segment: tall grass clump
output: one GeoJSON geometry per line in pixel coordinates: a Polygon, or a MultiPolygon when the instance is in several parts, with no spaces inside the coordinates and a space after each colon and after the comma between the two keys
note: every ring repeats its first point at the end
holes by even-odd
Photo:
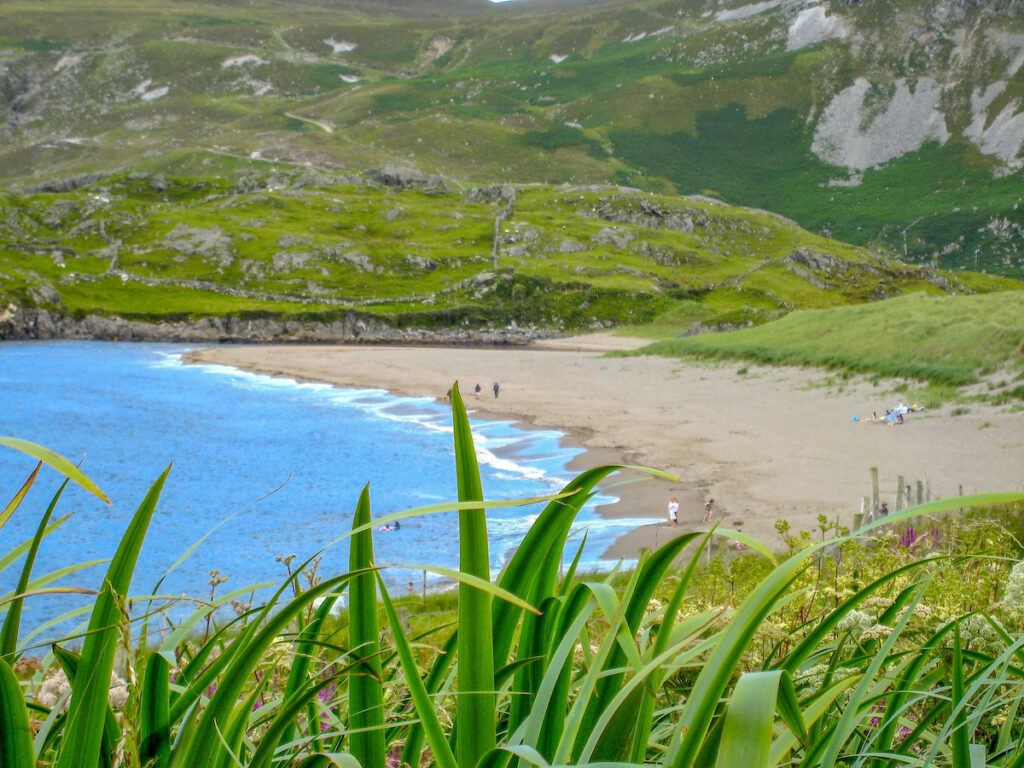
{"type": "Polygon", "coordinates": [[[959,386],[977,381],[979,376],[1006,366],[1020,370],[1024,345],[1024,292],[1014,291],[970,296],[932,296],[914,294],[875,303],[820,310],[801,310],[764,325],[738,331],[661,341],[644,348],[641,353],[749,359],[760,363],[816,366],[959,386]]]}
{"type": "MultiPolygon", "coordinates": [[[[87,632],[55,643],[42,659],[20,627],[20,606],[40,593],[62,589],[52,577],[31,574],[38,543],[64,521],[49,522],[61,492],[48,505],[34,537],[0,558],[0,571],[22,561],[17,590],[0,598],[0,765],[10,768],[53,766],[380,768],[520,768],[571,765],[694,767],[886,765],[1015,766],[1023,765],[1024,567],[999,551],[934,550],[929,557],[885,558],[893,546],[879,523],[853,534],[831,528],[816,539],[786,534],[788,549],[780,558],[742,533],[720,531],[747,549],[742,561],[757,572],[742,591],[707,600],[708,569],[699,565],[714,532],[689,532],[642,556],[631,572],[584,575],[578,571],[582,545],[566,569],[562,559],[577,512],[616,466],[588,469],[550,498],[501,572],[492,579],[487,556],[487,510],[524,503],[485,500],[464,405],[455,386],[452,395],[458,502],[403,511],[374,520],[368,486],[353,506],[349,570],[301,581],[315,555],[295,569],[262,606],[245,606],[201,634],[198,629],[230,596],[209,599],[173,626],[158,618],[159,592],[126,601],[133,569],[168,473],[161,474],[139,506],[95,591],[87,632]],[[410,631],[408,598],[392,597],[373,556],[375,524],[444,509],[459,511],[460,568],[431,568],[459,582],[455,622],[410,631]],[[987,573],[997,593],[964,611],[935,598],[935,585],[974,571],[987,573]],[[854,558],[854,576],[837,577],[844,558],[854,558]],[[347,611],[335,617],[334,606],[347,597],[347,611]]],[[[101,497],[101,491],[75,467],[35,444],[1,438],[41,462],[0,514],[0,523],[21,513],[43,462],[101,497]]],[[[965,506],[1020,503],[1024,492],[932,502],[887,518],[886,528],[965,506]]]]}

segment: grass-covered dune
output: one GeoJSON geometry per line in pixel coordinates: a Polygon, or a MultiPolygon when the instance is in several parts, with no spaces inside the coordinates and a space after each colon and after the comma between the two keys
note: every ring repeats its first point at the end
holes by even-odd
{"type": "Polygon", "coordinates": [[[724,205],[704,198],[654,194],[612,186],[525,185],[481,188],[397,169],[388,175],[357,176],[288,171],[255,174],[238,181],[212,177],[178,178],[146,173],[116,174],[72,190],[0,194],[0,300],[72,316],[111,315],[150,322],[189,318],[266,315],[328,321],[346,311],[359,311],[401,327],[533,325],[556,330],[643,323],[668,336],[687,329],[763,323],[797,308],[828,308],[917,291],[934,293],[1000,290],[1020,285],[1007,278],[908,265],[806,230],[769,212],[724,205]]]}
{"type": "MultiPolygon", "coordinates": [[[[979,377],[1003,371],[1003,388],[1024,377],[1024,292],[1014,291],[971,296],[933,296],[914,294],[874,303],[821,310],[801,310],[759,327],[725,333],[660,341],[643,349],[644,353],[740,358],[764,363],[820,366],[887,377],[901,377],[957,386],[976,382],[979,377]]],[[[1024,394],[1024,388],[1019,386],[1010,391],[1024,394]]]]}

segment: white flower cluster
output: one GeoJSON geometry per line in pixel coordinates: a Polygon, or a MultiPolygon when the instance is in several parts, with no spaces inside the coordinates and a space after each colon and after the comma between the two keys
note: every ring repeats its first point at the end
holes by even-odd
{"type": "MultiPolygon", "coordinates": [[[[819,664],[811,667],[797,675],[795,682],[799,685],[806,685],[813,691],[819,691],[824,683],[826,673],[828,672],[829,666],[825,664],[819,664]]],[[[833,672],[831,683],[833,684],[853,675],[859,674],[860,670],[856,668],[837,667],[833,672]]]]}
{"type": "Polygon", "coordinates": [[[1004,596],[1004,602],[1010,607],[1019,611],[1024,611],[1024,560],[1014,565],[1007,580],[1004,596]]]}
{"type": "MultiPolygon", "coordinates": [[[[56,706],[70,689],[70,684],[63,669],[58,667],[46,677],[36,695],[37,701],[42,705],[51,709],[56,706]]],[[[129,694],[126,682],[115,673],[111,673],[108,701],[112,709],[119,710],[123,708],[127,701],[129,694]]],[[[70,696],[64,703],[63,708],[66,709],[70,696]]]]}
{"type": "Polygon", "coordinates": [[[864,612],[857,610],[852,610],[839,621],[835,630],[841,633],[851,632],[858,636],[863,632],[877,623],[877,619],[873,616],[864,612]]]}
{"type": "MultiPolygon", "coordinates": [[[[980,614],[974,614],[961,622],[960,634],[963,647],[981,653],[996,655],[1005,650],[1005,646],[1000,635],[992,625],[989,619],[980,614]]],[[[990,620],[1002,629],[1002,624],[994,617],[990,620]]]]}

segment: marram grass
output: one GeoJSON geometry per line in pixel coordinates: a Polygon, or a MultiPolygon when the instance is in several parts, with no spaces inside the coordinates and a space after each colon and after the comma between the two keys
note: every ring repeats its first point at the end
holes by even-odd
{"type": "MultiPolygon", "coordinates": [[[[373,557],[373,521],[368,488],[354,507],[349,571],[301,581],[304,562],[261,607],[240,606],[237,617],[196,634],[214,606],[203,604],[177,626],[157,629],[159,598],[134,598],[152,614],[132,622],[124,600],[138,553],[168,473],[160,475],[131,521],[94,599],[85,636],[57,642],[40,664],[31,634],[22,636],[18,606],[49,586],[33,590],[32,553],[24,558],[17,593],[0,598],[4,619],[0,657],[0,763],[5,768],[60,766],[343,768],[500,768],[565,765],[755,768],[762,766],[1016,766],[1023,765],[1024,565],[1012,566],[990,528],[973,553],[935,547],[928,558],[894,544],[888,531],[953,509],[1024,501],[1024,493],[994,494],[930,502],[853,533],[825,526],[819,541],[786,534],[789,550],[780,562],[760,546],[752,547],[732,564],[732,590],[698,559],[714,532],[688,533],[647,554],[630,573],[579,574],[578,555],[563,573],[562,559],[575,515],[614,466],[589,469],[552,497],[501,572],[493,581],[486,562],[486,509],[526,502],[488,502],[480,484],[468,421],[456,386],[452,395],[459,502],[391,514],[385,520],[455,508],[460,513],[461,570],[434,569],[460,582],[455,623],[411,632],[409,598],[392,598],[373,557]],[[345,595],[350,603],[339,623],[330,610],[345,595]],[[736,577],[756,574],[738,591],[736,577]]],[[[5,438],[0,442],[39,458],[74,482],[101,493],[83,473],[35,445],[5,438]]],[[[58,525],[49,523],[59,492],[33,538],[0,557],[0,570],[11,568],[58,525]]],[[[2,520],[23,513],[39,467],[8,503],[2,520]]]]}
{"type": "Polygon", "coordinates": [[[1024,363],[1024,291],[1011,291],[969,296],[931,296],[917,293],[881,302],[821,310],[802,310],[765,325],[738,331],[662,341],[644,348],[641,352],[673,356],[692,355],[753,360],[762,363],[817,366],[889,377],[898,377],[959,386],[977,381],[980,376],[1005,367],[1018,372],[1024,363]]]}

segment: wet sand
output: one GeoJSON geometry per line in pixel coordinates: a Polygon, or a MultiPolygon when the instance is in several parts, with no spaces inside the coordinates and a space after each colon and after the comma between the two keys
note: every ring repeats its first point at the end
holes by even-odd
{"type": "MultiPolygon", "coordinates": [[[[188,359],[349,387],[386,389],[397,394],[442,397],[457,379],[468,406],[480,416],[512,417],[526,424],[565,431],[569,440],[589,450],[572,463],[575,471],[607,463],[642,465],[670,472],[680,480],[650,479],[610,489],[619,501],[598,510],[606,516],[636,518],[637,527],[608,550],[606,557],[634,557],[640,548],[653,548],[673,535],[700,528],[704,500],[714,497],[715,521],[744,531],[773,546],[779,544],[774,522],[783,517],[796,528],[816,528],[818,514],[849,525],[870,489],[870,466],[879,467],[882,496],[893,507],[898,475],[913,483],[927,476],[933,497],[1021,489],[1024,480],[1024,413],[972,403],[967,414],[952,416],[952,406],[908,415],[904,425],[891,427],[862,420],[899,403],[901,395],[864,381],[829,387],[822,371],[682,361],[658,357],[604,357],[606,350],[641,347],[642,341],[598,334],[559,340],[527,348],[454,348],[371,346],[227,346],[197,351],[188,359]],[[679,527],[667,526],[666,504],[672,494],[680,498],[679,527]],[[493,397],[492,383],[500,383],[499,397],[493,397]],[[479,397],[472,393],[477,382],[483,387],[479,397]]],[[[638,472],[623,472],[604,484],[644,477],[638,472]]]]}

